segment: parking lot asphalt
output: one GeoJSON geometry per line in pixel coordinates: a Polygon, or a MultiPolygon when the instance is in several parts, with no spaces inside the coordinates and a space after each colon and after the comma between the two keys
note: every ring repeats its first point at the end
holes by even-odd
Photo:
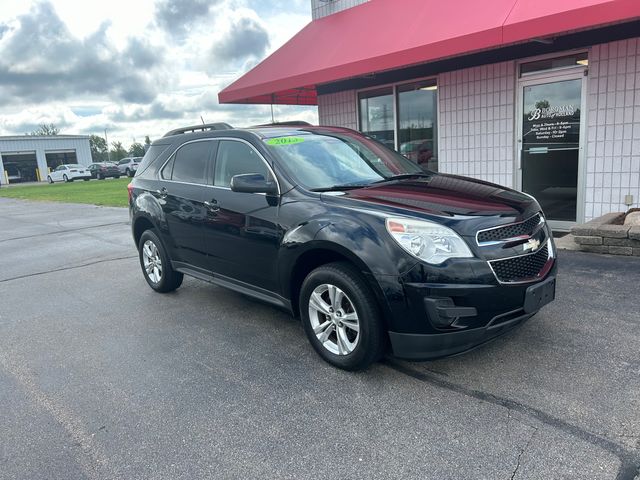
{"type": "Polygon", "coordinates": [[[0,200],[0,479],[193,479],[198,478],[341,479],[408,478],[431,479],[635,479],[640,462],[640,259],[561,251],[557,300],[519,329],[466,355],[416,364],[389,358],[362,373],[347,373],[326,365],[309,346],[298,321],[278,310],[222,288],[188,278],[173,294],[159,295],[149,289],[141,275],[125,209],[0,200]]]}

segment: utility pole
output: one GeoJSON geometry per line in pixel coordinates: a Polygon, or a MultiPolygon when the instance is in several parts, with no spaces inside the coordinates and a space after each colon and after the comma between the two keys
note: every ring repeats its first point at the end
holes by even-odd
{"type": "Polygon", "coordinates": [[[107,129],[104,130],[105,135],[106,147],[107,147],[108,161],[111,162],[110,154],[109,143],[108,145],[107,129]]]}

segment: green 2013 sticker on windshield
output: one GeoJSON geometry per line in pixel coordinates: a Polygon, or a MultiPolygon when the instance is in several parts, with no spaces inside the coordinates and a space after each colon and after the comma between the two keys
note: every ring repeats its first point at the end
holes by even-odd
{"type": "Polygon", "coordinates": [[[266,140],[266,144],[277,146],[295,144],[299,143],[304,142],[304,138],[300,137],[281,137],[277,138],[273,138],[266,140]]]}

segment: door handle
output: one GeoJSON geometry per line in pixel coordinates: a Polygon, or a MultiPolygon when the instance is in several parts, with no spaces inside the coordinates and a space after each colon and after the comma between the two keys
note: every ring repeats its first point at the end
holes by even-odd
{"type": "Polygon", "coordinates": [[[156,191],[156,192],[159,196],[161,199],[165,199],[167,197],[168,193],[167,189],[164,187],[163,187],[156,191]]]}
{"type": "Polygon", "coordinates": [[[217,202],[217,200],[213,199],[210,201],[204,201],[204,204],[207,209],[212,212],[216,212],[220,210],[220,208],[217,202]]]}

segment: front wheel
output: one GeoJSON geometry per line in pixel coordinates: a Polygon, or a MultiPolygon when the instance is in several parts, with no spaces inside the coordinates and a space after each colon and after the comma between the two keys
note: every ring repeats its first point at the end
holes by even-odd
{"type": "Polygon", "coordinates": [[[362,276],[357,270],[347,263],[336,262],[322,266],[311,272],[303,282],[300,297],[300,310],[304,329],[311,344],[318,354],[329,363],[339,368],[347,370],[362,370],[380,358],[384,352],[385,340],[381,316],[375,297],[362,276]]]}
{"type": "Polygon", "coordinates": [[[54,182],[50,176],[47,176],[47,180],[49,184],[53,184],[54,182]]]}
{"type": "Polygon", "coordinates": [[[151,230],[147,230],[142,235],[139,242],[139,259],[145,279],[151,288],[156,291],[162,293],[167,293],[175,290],[183,283],[183,274],[173,270],[169,257],[155,231],[151,230]]]}

